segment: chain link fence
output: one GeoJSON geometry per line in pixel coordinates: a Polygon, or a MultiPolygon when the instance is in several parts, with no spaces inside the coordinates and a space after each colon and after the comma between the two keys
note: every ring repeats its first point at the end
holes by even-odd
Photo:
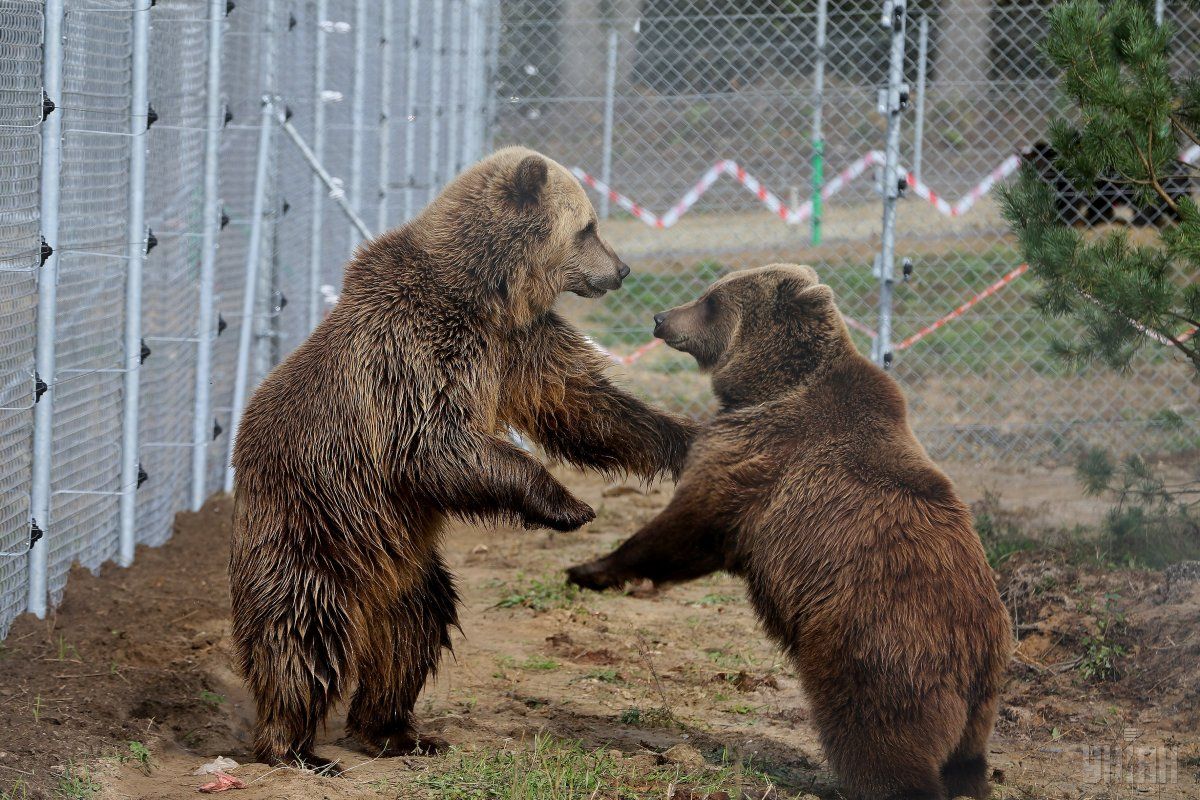
{"type": "MultiPolygon", "coordinates": [[[[137,543],[156,545],[170,538],[173,516],[225,486],[238,405],[267,371],[305,338],[337,295],[342,266],[364,234],[398,224],[418,211],[456,172],[494,146],[523,143],[572,168],[597,203],[606,236],[635,270],[624,289],[598,302],[564,298],[562,310],[612,355],[621,378],[653,403],[698,416],[710,410],[709,385],[690,360],[649,339],[651,314],[688,300],[727,271],[778,261],[810,262],[833,287],[861,350],[889,362],[909,395],[916,432],[938,458],[1056,460],[1089,443],[1142,451],[1193,451],[1200,436],[1193,388],[1167,352],[1148,350],[1128,374],[1066,367],[1046,354],[1055,327],[1030,309],[1031,284],[989,189],[1016,169],[1020,150],[1042,140],[1057,109],[1054,81],[1040,53],[1049,3],[908,3],[906,25],[883,25],[879,1],[762,3],[745,0],[257,0],[0,0],[0,492],[0,635],[23,609],[40,614],[59,601],[72,564],[129,563],[137,543]],[[881,326],[880,251],[895,257],[891,329],[881,326]],[[900,176],[908,187],[897,200],[894,246],[884,247],[881,196],[897,196],[900,176]],[[901,36],[903,58],[887,95],[892,44],[901,36]],[[898,147],[886,152],[888,122],[900,125],[898,147]]],[[[1192,68],[1200,50],[1200,17],[1192,5],[1166,4],[1180,68],[1192,68]]]]}
{"type": "MultiPolygon", "coordinates": [[[[835,290],[862,352],[871,352],[878,330],[880,282],[874,264],[881,247],[880,185],[887,118],[877,107],[877,91],[887,83],[890,30],[881,24],[881,3],[763,3],[690,0],[525,0],[504,4],[496,142],[529,144],[575,169],[609,217],[604,233],[635,271],[622,291],[602,301],[570,303],[572,317],[626,366],[626,379],[659,404],[694,414],[709,409],[710,391],[689,358],[656,345],[649,336],[651,314],[694,297],[714,278],[731,270],[777,261],[810,262],[835,290]]],[[[910,397],[912,425],[935,458],[1057,460],[1087,444],[1127,451],[1191,450],[1200,441],[1194,387],[1167,351],[1150,349],[1128,375],[1068,366],[1049,355],[1048,342],[1059,325],[1040,316],[1028,303],[1033,287],[989,189],[1017,168],[1019,152],[1043,139],[1058,108],[1054,77],[1041,51],[1050,3],[965,2],[908,3],[903,72],[911,100],[901,119],[900,171],[909,185],[898,206],[895,251],[898,279],[908,259],[912,278],[895,287],[890,351],[895,375],[910,397]]],[[[1182,69],[1200,54],[1200,19],[1194,6],[1168,2],[1164,15],[1176,32],[1175,54],[1182,69]]]]}
{"type": "Polygon", "coordinates": [[[42,614],[60,601],[71,567],[130,562],[136,544],[158,545],[170,538],[175,512],[197,506],[226,483],[236,407],[266,372],[305,338],[338,290],[342,266],[362,237],[346,208],[379,231],[412,215],[486,145],[498,14],[493,0],[358,2],[351,0],[51,0],[47,2],[0,0],[0,373],[0,638],[20,611],[42,614]]]}

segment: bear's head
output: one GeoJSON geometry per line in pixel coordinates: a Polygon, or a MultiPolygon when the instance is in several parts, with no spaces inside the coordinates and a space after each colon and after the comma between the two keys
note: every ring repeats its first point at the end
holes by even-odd
{"type": "Polygon", "coordinates": [[[830,288],[820,282],[812,267],[787,264],[776,264],[731,273],[714,282],[698,299],[654,316],[654,335],[673,348],[694,356],[702,370],[711,371],[714,391],[724,407],[734,408],[761,402],[791,388],[810,382],[815,375],[854,349],[830,288]]]}
{"type": "Polygon", "coordinates": [[[560,164],[526,147],[503,148],[465,171],[448,186],[426,213],[431,215],[424,228],[441,232],[436,249],[454,257],[468,273],[465,278],[482,285],[488,299],[503,308],[513,319],[530,319],[548,310],[559,293],[568,292],[592,299],[620,287],[630,269],[599,236],[595,211],[578,180],[560,164]]]}

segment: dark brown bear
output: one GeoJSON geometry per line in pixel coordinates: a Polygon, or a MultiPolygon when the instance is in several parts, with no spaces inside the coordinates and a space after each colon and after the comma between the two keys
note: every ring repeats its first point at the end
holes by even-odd
{"type": "Polygon", "coordinates": [[[726,276],[695,301],[657,316],[655,334],[708,369],[722,410],[697,439],[668,508],[608,556],[569,570],[573,582],[597,589],[644,577],[659,581],[690,580],[721,569],[745,576],[751,600],[768,634],[784,648],[797,667],[831,764],[855,800],[932,800],[963,795],[985,799],[989,793],[986,750],[1010,649],[1010,626],[967,508],[915,438],[907,422],[905,399],[892,379],[856,351],[828,287],[807,267],[775,265],[726,276]]]}
{"type": "Polygon", "coordinates": [[[411,714],[416,698],[457,624],[455,585],[439,552],[439,535],[447,515],[572,530],[594,518],[593,509],[570,494],[537,460],[504,438],[507,425],[530,436],[555,457],[605,471],[630,471],[646,478],[680,470],[694,431],[690,424],[656,412],[612,385],[603,374],[605,359],[550,307],[563,290],[592,298],[619,287],[628,269],[598,236],[594,211],[578,182],[561,166],[529,150],[502,150],[464,172],[415,220],[362,246],[346,268],[341,301],[305,342],[266,378],[247,408],[236,441],[235,530],[231,562],[233,629],[239,661],[257,702],[254,752],[262,761],[331,766],[313,754],[314,734],[332,704],[355,684],[346,726],[377,753],[400,753],[418,745],[411,714]]]}

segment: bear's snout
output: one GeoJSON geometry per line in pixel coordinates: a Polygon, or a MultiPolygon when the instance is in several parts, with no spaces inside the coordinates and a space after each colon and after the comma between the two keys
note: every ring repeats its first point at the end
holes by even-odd
{"type": "Polygon", "coordinates": [[[618,272],[619,278],[622,282],[630,273],[630,268],[625,262],[621,261],[619,263],[618,272]]]}

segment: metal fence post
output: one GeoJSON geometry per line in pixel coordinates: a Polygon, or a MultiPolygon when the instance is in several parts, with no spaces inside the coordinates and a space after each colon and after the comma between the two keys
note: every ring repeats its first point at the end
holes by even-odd
{"type": "Polygon", "coordinates": [[[1161,26],[1163,22],[1165,14],[1165,0],[1156,0],[1155,5],[1155,21],[1157,25],[1161,26]]]}
{"type": "MultiPolygon", "coordinates": [[[[608,31],[603,129],[601,179],[606,187],[612,187],[611,177],[615,102],[615,89],[619,42],[618,33],[615,24],[608,31]]],[[[600,196],[599,215],[601,219],[608,219],[610,210],[610,199],[607,191],[600,196]]]]}
{"type": "Polygon", "coordinates": [[[40,213],[43,260],[38,277],[38,295],[34,392],[35,399],[31,488],[31,522],[28,594],[28,611],[43,619],[47,610],[47,574],[48,536],[53,536],[50,515],[51,470],[53,451],[53,406],[55,394],[55,359],[56,313],[59,255],[59,200],[61,176],[64,0],[46,0],[43,13],[43,116],[41,136],[40,213]]]}
{"type": "Polygon", "coordinates": [[[480,109],[482,101],[482,82],[478,79],[482,60],[482,40],[480,36],[480,13],[479,0],[466,0],[467,25],[464,64],[466,86],[464,104],[463,140],[461,149],[460,168],[478,160],[478,143],[480,128],[480,109]]]}
{"type": "Polygon", "coordinates": [[[442,79],[442,63],[445,53],[445,47],[443,39],[444,0],[433,0],[430,81],[430,109],[428,157],[429,169],[426,201],[431,202],[440,189],[440,179],[439,162],[440,156],[441,118],[443,113],[441,87],[442,79]]]}
{"type": "Polygon", "coordinates": [[[207,446],[212,435],[211,396],[211,370],[213,341],[215,337],[214,314],[214,290],[217,251],[221,217],[219,190],[219,163],[220,135],[224,120],[221,96],[222,29],[226,12],[226,0],[209,0],[205,160],[202,250],[199,283],[195,401],[193,432],[191,510],[199,510],[206,498],[207,446]]]}
{"type": "Polygon", "coordinates": [[[927,79],[928,57],[928,37],[929,27],[927,14],[922,13],[919,22],[917,81],[915,104],[914,135],[912,173],[917,182],[922,180],[922,167],[926,85],[927,79]]]}
{"type": "MultiPolygon", "coordinates": [[[[320,293],[323,247],[324,196],[326,192],[320,179],[314,175],[311,185],[311,213],[309,243],[308,326],[310,332],[320,322],[322,298],[320,293]]],[[[323,29],[328,17],[328,0],[316,0],[316,16],[314,30],[313,147],[318,159],[324,159],[325,125],[325,111],[324,88],[327,58],[327,38],[330,34],[323,29]]]]}
{"type": "Polygon", "coordinates": [[[129,214],[127,230],[128,263],[125,306],[122,456],[118,564],[126,567],[134,560],[135,543],[136,493],[139,481],[138,425],[139,419],[140,366],[142,362],[142,276],[146,254],[148,235],[145,226],[145,186],[149,120],[148,73],[149,47],[149,18],[152,0],[135,0],[132,10],[131,104],[130,120],[131,136],[129,167],[129,214]]]}
{"type": "Polygon", "coordinates": [[[380,44],[380,103],[378,165],[378,202],[376,230],[382,232],[387,230],[389,217],[388,208],[388,196],[390,183],[391,127],[390,123],[392,92],[392,66],[393,6],[392,2],[384,2],[382,8],[380,44]]]}
{"type": "Polygon", "coordinates": [[[822,195],[824,179],[823,101],[826,58],[827,0],[819,0],[817,9],[814,77],[813,82],[812,162],[811,217],[811,244],[816,245],[820,244],[822,235],[823,209],[822,195]]]}
{"type": "Polygon", "coordinates": [[[267,199],[272,135],[275,124],[275,57],[276,39],[275,0],[267,0],[265,14],[264,85],[257,150],[250,232],[247,247],[242,312],[230,422],[229,451],[223,489],[228,492],[233,490],[234,470],[231,463],[238,429],[248,392],[250,377],[250,356],[254,335],[254,316],[256,307],[264,223],[267,199]]]}
{"type": "Polygon", "coordinates": [[[488,16],[488,54],[485,80],[486,102],[484,125],[483,150],[487,152],[493,150],[495,134],[497,113],[496,102],[497,98],[496,85],[496,77],[498,73],[501,29],[502,20],[499,0],[490,0],[488,16]]]}
{"type": "Polygon", "coordinates": [[[461,62],[463,54],[462,44],[463,0],[451,0],[450,14],[448,98],[447,103],[448,114],[445,177],[448,182],[457,174],[460,162],[459,145],[459,129],[461,113],[463,66],[461,62]]]}
{"type": "MultiPolygon", "coordinates": [[[[354,43],[352,116],[351,155],[349,202],[359,215],[363,214],[362,199],[363,165],[365,133],[366,61],[368,11],[369,3],[357,1],[354,25],[354,43]]],[[[357,243],[352,232],[350,249],[352,255],[357,243]]]]}
{"type": "Polygon", "coordinates": [[[883,200],[881,250],[876,263],[875,276],[879,282],[878,328],[873,350],[874,359],[883,367],[890,367],[892,360],[892,299],[894,283],[896,204],[906,183],[899,170],[900,131],[901,113],[908,105],[908,90],[903,79],[905,41],[906,0],[884,0],[882,24],[891,31],[888,86],[881,92],[879,110],[888,117],[881,194],[883,200]]]}
{"type": "Polygon", "coordinates": [[[419,28],[419,3],[415,0],[409,0],[407,26],[405,37],[407,44],[405,101],[406,105],[405,118],[404,180],[405,186],[403,220],[407,221],[412,218],[415,206],[416,179],[415,172],[415,151],[418,114],[417,94],[418,84],[417,75],[421,42],[419,28]]]}

